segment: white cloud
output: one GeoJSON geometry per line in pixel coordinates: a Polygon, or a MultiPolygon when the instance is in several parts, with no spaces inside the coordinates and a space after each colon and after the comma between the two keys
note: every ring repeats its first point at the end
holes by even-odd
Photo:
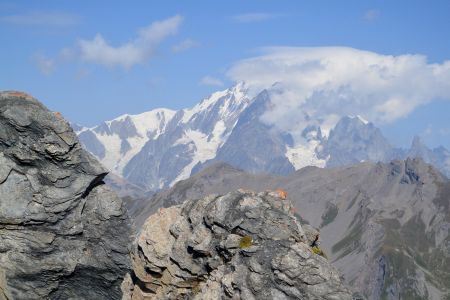
{"type": "Polygon", "coordinates": [[[41,54],[38,54],[34,55],[34,61],[36,64],[36,65],[42,74],[47,75],[49,75],[53,73],[56,67],[55,62],[54,60],[47,57],[41,54]]]}
{"type": "Polygon", "coordinates": [[[248,23],[265,21],[271,19],[281,16],[279,14],[267,13],[246,13],[248,14],[243,14],[232,16],[232,20],[235,22],[242,23],[248,23]]]}
{"type": "Polygon", "coordinates": [[[78,16],[72,14],[60,12],[45,12],[42,11],[38,12],[33,12],[22,14],[9,15],[0,17],[0,22],[1,22],[13,25],[28,26],[40,26],[63,27],[72,26],[78,24],[80,20],[78,16]]]}
{"type": "Polygon", "coordinates": [[[369,21],[373,21],[379,18],[380,14],[380,11],[377,9],[373,9],[366,11],[363,17],[365,20],[369,21]]]}
{"type": "Polygon", "coordinates": [[[264,49],[262,55],[237,62],[226,74],[235,81],[244,81],[255,91],[270,87],[272,95],[273,110],[260,118],[267,123],[273,124],[286,131],[301,130],[301,124],[308,120],[318,120],[318,125],[324,126],[326,132],[342,115],[359,115],[375,123],[388,123],[406,116],[416,108],[437,98],[450,99],[450,60],[440,64],[429,64],[425,56],[408,54],[396,56],[386,55],[344,47],[298,48],[277,47],[264,49]]]}
{"type": "Polygon", "coordinates": [[[213,86],[223,86],[224,84],[220,79],[210,76],[205,76],[200,80],[200,84],[204,85],[213,86]]]}
{"type": "Polygon", "coordinates": [[[78,45],[79,56],[82,60],[93,63],[109,66],[120,66],[129,68],[135,65],[144,63],[150,59],[161,42],[168,36],[176,34],[183,18],[179,15],[160,21],[154,22],[148,26],[139,30],[138,35],[134,40],[116,47],[110,45],[101,34],[97,34],[93,40],[79,40],[78,45]]]}
{"type": "Polygon", "coordinates": [[[172,47],[172,51],[175,52],[179,52],[186,51],[186,50],[200,46],[201,45],[197,42],[191,39],[185,39],[172,47]]]}

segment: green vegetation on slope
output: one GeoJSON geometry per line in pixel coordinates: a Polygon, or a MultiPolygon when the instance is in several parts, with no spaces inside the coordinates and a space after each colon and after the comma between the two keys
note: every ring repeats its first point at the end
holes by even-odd
{"type": "Polygon", "coordinates": [[[322,228],[327,225],[333,222],[336,217],[337,216],[339,211],[337,206],[333,203],[328,203],[326,210],[322,215],[322,222],[320,226],[320,228],[322,228]]]}

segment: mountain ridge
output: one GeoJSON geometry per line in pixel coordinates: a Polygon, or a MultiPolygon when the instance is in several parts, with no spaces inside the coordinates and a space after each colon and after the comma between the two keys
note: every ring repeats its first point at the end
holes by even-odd
{"type": "Polygon", "coordinates": [[[81,141],[86,149],[93,154],[110,170],[117,175],[147,191],[155,191],[172,186],[180,180],[185,179],[213,162],[222,161],[242,168],[253,173],[262,172],[285,175],[306,166],[330,167],[348,165],[363,161],[388,162],[394,159],[404,159],[408,157],[420,157],[437,167],[446,175],[450,176],[450,152],[442,146],[431,150],[418,140],[413,141],[410,149],[396,148],[384,137],[380,129],[360,116],[344,116],[337,120],[333,128],[324,128],[320,120],[313,120],[306,116],[301,117],[309,120],[307,124],[299,125],[292,131],[279,129],[277,125],[266,122],[262,116],[269,114],[273,106],[273,97],[279,97],[282,85],[275,85],[258,93],[250,92],[246,84],[241,82],[228,89],[214,93],[193,107],[176,111],[160,109],[141,114],[136,116],[153,116],[160,113],[159,119],[153,117],[146,122],[153,125],[147,128],[142,121],[136,126],[133,116],[125,115],[92,128],[82,128],[77,131],[81,141]],[[140,138],[135,137],[139,127],[140,138]]]}
{"type": "Polygon", "coordinates": [[[266,174],[252,174],[223,163],[214,164],[185,180],[179,182],[169,189],[159,192],[151,198],[134,203],[135,207],[129,211],[138,225],[161,207],[168,207],[212,194],[221,195],[233,190],[241,189],[262,192],[268,190],[282,189],[286,191],[296,210],[306,222],[321,230],[322,247],[332,263],[343,275],[347,284],[360,291],[369,299],[433,299],[440,300],[450,296],[448,270],[450,263],[450,234],[449,199],[450,181],[432,166],[419,159],[408,159],[382,163],[364,162],[349,166],[328,168],[306,167],[286,176],[266,174]]]}

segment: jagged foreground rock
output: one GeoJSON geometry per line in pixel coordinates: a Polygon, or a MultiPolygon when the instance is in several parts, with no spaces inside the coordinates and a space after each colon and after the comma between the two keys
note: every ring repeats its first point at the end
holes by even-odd
{"type": "Polygon", "coordinates": [[[129,222],[120,199],[101,182],[106,172],[94,158],[80,147],[76,136],[66,121],[57,113],[50,112],[34,98],[20,92],[1,92],[0,97],[0,299],[117,299],[121,297],[120,282],[129,268],[129,262],[127,246],[130,234],[129,222]]]}
{"type": "Polygon", "coordinates": [[[136,202],[130,211],[135,217],[135,222],[139,224],[160,207],[168,207],[182,203],[186,199],[199,198],[213,193],[222,194],[227,191],[243,188],[261,191],[268,189],[281,188],[287,190],[290,199],[305,221],[320,229],[322,241],[321,247],[327,253],[329,260],[342,274],[346,283],[369,299],[426,299],[435,300],[450,299],[450,181],[431,166],[418,159],[402,161],[394,161],[388,164],[366,162],[347,167],[322,169],[313,167],[305,168],[289,176],[275,176],[264,174],[251,174],[224,164],[217,164],[184,181],[177,183],[172,189],[159,193],[146,202],[136,202]]]}
{"type": "Polygon", "coordinates": [[[257,194],[241,190],[221,196],[212,195],[201,199],[187,201],[181,205],[162,209],[148,219],[144,225],[134,248],[133,261],[133,274],[124,281],[124,299],[319,299],[352,299],[352,295],[342,283],[335,268],[331,266],[326,258],[314,253],[312,246],[318,238],[318,232],[309,225],[301,226],[293,213],[293,208],[282,193],[266,192],[257,194]]]}

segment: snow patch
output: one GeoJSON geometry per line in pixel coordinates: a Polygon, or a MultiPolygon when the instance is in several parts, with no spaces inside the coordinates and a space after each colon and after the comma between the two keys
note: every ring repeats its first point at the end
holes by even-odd
{"type": "Polygon", "coordinates": [[[99,161],[109,170],[113,172],[116,171],[117,164],[121,159],[120,148],[121,150],[121,140],[118,135],[101,135],[93,132],[96,136],[99,141],[105,146],[105,157],[99,161]]]}
{"type": "Polygon", "coordinates": [[[296,147],[291,147],[287,146],[287,150],[285,155],[292,164],[296,170],[300,169],[307,166],[316,166],[321,168],[325,167],[327,160],[318,158],[317,155],[316,149],[320,146],[320,142],[316,140],[311,140],[304,145],[300,144],[295,146],[296,147]]]}
{"type": "Polygon", "coordinates": [[[172,119],[175,114],[175,111],[166,109],[156,109],[139,115],[132,116],[132,120],[137,130],[140,135],[146,136],[149,131],[156,130],[159,136],[164,130],[168,122],[172,119]]]}
{"type": "Polygon", "coordinates": [[[221,114],[230,113],[229,105],[238,105],[247,100],[247,88],[245,83],[241,82],[228,89],[216,92],[212,94],[207,98],[203,99],[200,103],[196,104],[193,108],[183,110],[183,117],[181,121],[183,123],[188,123],[194,115],[200,112],[206,111],[216,104],[221,98],[225,97],[229,98],[226,100],[228,100],[234,97],[233,101],[225,101],[226,103],[221,109],[221,114]]]}
{"type": "Polygon", "coordinates": [[[207,98],[206,98],[192,108],[183,110],[184,114],[183,113],[182,123],[186,123],[190,121],[193,116],[198,113],[206,110],[212,106],[221,98],[227,95],[228,91],[229,90],[225,90],[223,91],[215,92],[207,98]]]}
{"type": "Polygon", "coordinates": [[[171,187],[177,182],[181,180],[185,179],[189,177],[194,166],[198,163],[202,163],[206,161],[215,157],[217,152],[218,148],[223,141],[220,137],[223,132],[225,128],[223,121],[219,121],[216,125],[213,131],[212,137],[209,138],[207,135],[199,131],[193,130],[186,130],[184,136],[176,141],[175,145],[182,144],[193,144],[194,147],[190,148],[193,151],[190,163],[186,166],[183,169],[175,179],[170,184],[171,187]]]}
{"type": "Polygon", "coordinates": [[[84,128],[76,133],[79,134],[84,131],[90,130],[105,147],[105,157],[99,161],[109,170],[119,175],[122,175],[123,170],[126,165],[143,147],[149,140],[148,133],[155,133],[152,139],[155,139],[164,132],[167,125],[175,114],[175,111],[161,108],[135,115],[124,114],[112,120],[104,122],[109,128],[113,122],[122,122],[129,118],[136,128],[138,135],[124,139],[129,143],[130,148],[125,154],[121,153],[122,139],[116,134],[108,135],[95,132],[96,127],[90,128],[84,128]]]}
{"type": "Polygon", "coordinates": [[[352,119],[356,119],[355,118],[362,122],[362,123],[366,125],[369,124],[369,121],[363,118],[363,117],[359,115],[353,116],[355,115],[349,115],[348,117],[352,119]]]}

